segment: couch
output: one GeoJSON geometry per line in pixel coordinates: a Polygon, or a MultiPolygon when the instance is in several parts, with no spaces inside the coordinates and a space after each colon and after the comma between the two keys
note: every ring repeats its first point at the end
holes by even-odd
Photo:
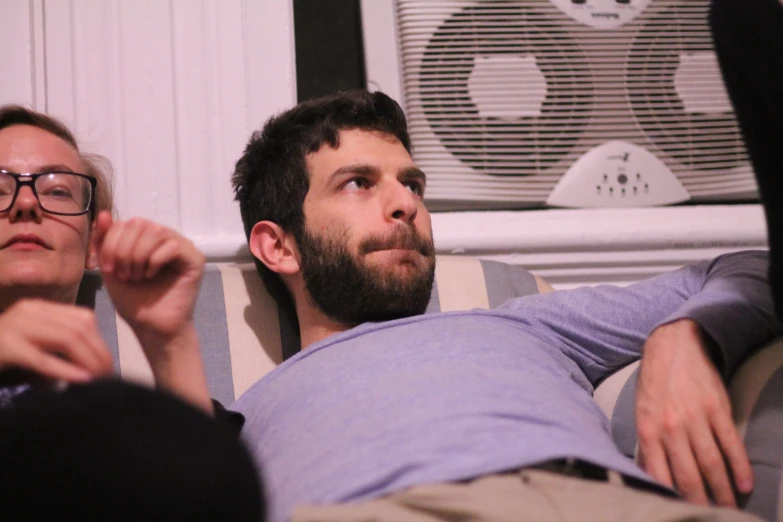
{"type": "MultiPolygon", "coordinates": [[[[276,303],[267,293],[252,264],[216,263],[207,266],[195,311],[195,319],[200,336],[208,381],[213,397],[228,406],[257,380],[298,350],[298,335],[289,318],[279,313],[276,303]]],[[[756,480],[756,489],[743,503],[745,509],[770,520],[783,521],[782,493],[783,449],[783,343],[774,343],[752,355],[735,373],[728,384],[736,423],[748,449],[756,480]]],[[[435,285],[427,312],[496,307],[512,297],[551,291],[552,287],[522,268],[497,262],[457,256],[438,256],[435,285]]],[[[95,309],[99,327],[113,353],[117,370],[124,379],[151,384],[151,373],[139,345],[129,327],[117,317],[96,273],[88,273],[82,283],[78,302],[95,309]]],[[[607,416],[609,429],[620,450],[631,459],[635,457],[636,441],[633,406],[638,367],[637,362],[615,372],[595,389],[594,397],[607,416]]]]}

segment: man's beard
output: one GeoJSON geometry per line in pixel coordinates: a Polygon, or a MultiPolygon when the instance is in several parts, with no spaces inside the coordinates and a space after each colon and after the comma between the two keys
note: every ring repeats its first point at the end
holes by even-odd
{"type": "Polygon", "coordinates": [[[384,236],[376,235],[363,240],[358,247],[358,255],[351,255],[347,245],[347,233],[319,236],[311,234],[306,228],[298,242],[301,255],[301,265],[305,288],[314,304],[331,319],[345,325],[356,325],[365,322],[378,322],[422,314],[426,309],[430,299],[434,278],[435,259],[433,241],[421,236],[413,226],[401,225],[393,234],[384,236]],[[370,252],[393,248],[412,249],[424,256],[423,263],[417,262],[415,266],[407,266],[404,274],[400,273],[399,267],[369,266],[362,258],[370,252]]]}

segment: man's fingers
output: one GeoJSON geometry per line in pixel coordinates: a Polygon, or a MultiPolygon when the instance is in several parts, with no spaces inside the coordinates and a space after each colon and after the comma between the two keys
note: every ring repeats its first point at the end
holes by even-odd
{"type": "Polygon", "coordinates": [[[709,502],[701,474],[694,456],[692,447],[686,435],[683,425],[674,429],[668,427],[666,435],[666,448],[668,460],[671,466],[672,475],[677,489],[686,500],[699,504],[707,505],[709,502]]]}
{"type": "Polygon", "coordinates": [[[657,440],[646,443],[640,440],[639,461],[639,465],[650,475],[664,485],[674,488],[674,486],[665,451],[659,441],[657,440]]]}
{"type": "Polygon", "coordinates": [[[727,507],[736,507],[736,502],[722,454],[713,435],[713,431],[705,423],[694,421],[689,426],[690,442],[702,476],[709,486],[715,500],[719,505],[727,507]]]}
{"type": "Polygon", "coordinates": [[[729,414],[728,413],[723,415],[715,414],[712,419],[713,431],[722,451],[731,469],[736,485],[740,492],[745,493],[750,493],[754,486],[752,468],[745,447],[729,414]]]}

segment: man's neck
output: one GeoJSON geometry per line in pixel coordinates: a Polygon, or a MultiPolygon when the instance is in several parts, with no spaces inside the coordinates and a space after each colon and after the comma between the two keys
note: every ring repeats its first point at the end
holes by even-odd
{"type": "Polygon", "coordinates": [[[299,324],[301,344],[301,349],[303,350],[316,343],[332,335],[351,329],[357,325],[348,325],[337,322],[327,316],[316,307],[309,304],[302,306],[297,303],[296,311],[299,324]]]}

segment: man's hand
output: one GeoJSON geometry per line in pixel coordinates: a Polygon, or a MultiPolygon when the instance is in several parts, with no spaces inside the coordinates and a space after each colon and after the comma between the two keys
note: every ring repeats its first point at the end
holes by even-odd
{"type": "Polygon", "coordinates": [[[640,464],[651,475],[664,484],[678,489],[685,499],[696,503],[705,504],[709,502],[706,485],[721,506],[737,506],[725,462],[730,468],[740,492],[749,493],[753,487],[752,471],[744,446],[732,421],[730,402],[724,385],[718,372],[709,358],[701,328],[693,321],[684,319],[656,328],[645,343],[636,395],[636,422],[638,435],[640,464]]]}
{"type": "Polygon", "coordinates": [[[62,380],[68,382],[86,382],[95,377],[110,375],[113,371],[112,358],[98,330],[93,312],[88,309],[71,305],[36,299],[18,301],[0,315],[0,370],[19,369],[49,380],[62,380]]]}

